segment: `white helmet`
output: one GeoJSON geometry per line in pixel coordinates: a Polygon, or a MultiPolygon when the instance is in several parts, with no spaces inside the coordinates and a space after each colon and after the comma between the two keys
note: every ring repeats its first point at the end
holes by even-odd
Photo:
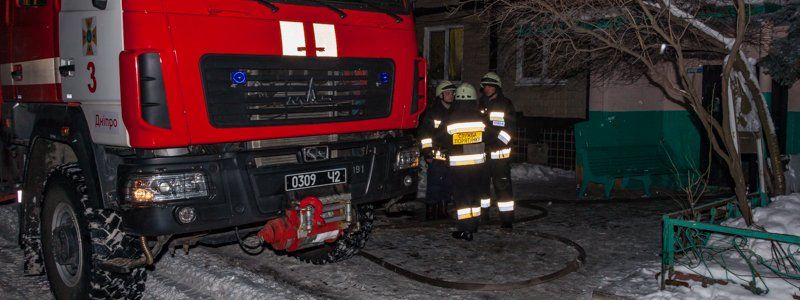
{"type": "Polygon", "coordinates": [[[437,85],[435,92],[435,96],[440,97],[441,97],[441,94],[445,91],[455,91],[457,87],[456,85],[451,82],[447,80],[443,81],[437,85]]]}
{"type": "Polygon", "coordinates": [[[455,99],[458,100],[477,100],[477,93],[475,89],[471,84],[467,83],[463,83],[457,87],[455,94],[455,99]]]}
{"type": "Polygon", "coordinates": [[[483,77],[480,84],[482,89],[485,85],[494,85],[498,87],[498,88],[502,88],[502,83],[500,78],[499,75],[494,72],[488,72],[487,74],[483,76],[483,77]]]}

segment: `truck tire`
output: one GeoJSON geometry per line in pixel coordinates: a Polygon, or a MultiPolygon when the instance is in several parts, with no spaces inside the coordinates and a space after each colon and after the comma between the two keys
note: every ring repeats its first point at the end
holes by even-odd
{"type": "Polygon", "coordinates": [[[374,213],[372,204],[365,204],[357,207],[357,220],[349,228],[345,230],[343,236],[336,241],[336,242],[296,253],[295,257],[302,261],[318,265],[339,262],[347,259],[357,254],[360,250],[364,248],[373,227],[374,213]]]}
{"type": "Polygon", "coordinates": [[[57,167],[50,175],[45,185],[44,202],[42,210],[42,240],[45,269],[52,291],[57,299],[141,299],[147,275],[144,267],[136,268],[125,274],[107,272],[96,267],[97,263],[114,258],[139,258],[142,254],[135,238],[124,233],[121,229],[122,220],[120,216],[111,210],[96,209],[89,206],[85,179],[81,169],[76,164],[68,164],[57,167]]]}

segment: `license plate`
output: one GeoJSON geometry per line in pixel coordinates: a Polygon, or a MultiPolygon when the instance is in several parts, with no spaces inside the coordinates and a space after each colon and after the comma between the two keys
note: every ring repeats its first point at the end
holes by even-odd
{"type": "Polygon", "coordinates": [[[346,168],[339,168],[328,170],[285,175],[285,190],[288,191],[297,190],[315,187],[347,183],[347,172],[346,168]]]}
{"type": "Polygon", "coordinates": [[[462,145],[469,144],[478,143],[482,142],[482,132],[465,132],[461,133],[455,133],[453,136],[453,145],[462,145]]]}

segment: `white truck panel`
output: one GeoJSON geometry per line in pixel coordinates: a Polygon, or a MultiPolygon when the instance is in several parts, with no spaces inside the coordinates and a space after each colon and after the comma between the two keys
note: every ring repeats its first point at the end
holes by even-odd
{"type": "Polygon", "coordinates": [[[74,76],[61,76],[62,98],[67,102],[80,102],[88,124],[93,141],[99,144],[117,146],[130,146],[128,133],[122,119],[121,104],[119,57],[123,47],[122,9],[120,0],[110,0],[105,10],[98,10],[91,5],[91,1],[64,1],[59,18],[59,41],[61,64],[75,64],[74,76]]]}

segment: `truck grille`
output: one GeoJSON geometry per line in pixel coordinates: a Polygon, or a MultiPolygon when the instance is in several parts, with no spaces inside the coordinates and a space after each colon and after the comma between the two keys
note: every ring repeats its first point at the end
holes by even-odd
{"type": "Polygon", "coordinates": [[[393,91],[394,63],[387,59],[325,58],[307,57],[216,55],[206,55],[201,61],[201,69],[209,120],[214,127],[220,128],[304,124],[362,120],[386,117],[390,114],[393,91]]]}

